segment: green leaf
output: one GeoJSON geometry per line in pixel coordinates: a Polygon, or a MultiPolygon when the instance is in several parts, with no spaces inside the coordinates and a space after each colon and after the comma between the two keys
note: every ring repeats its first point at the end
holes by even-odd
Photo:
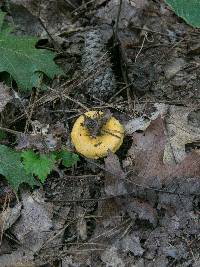
{"type": "Polygon", "coordinates": [[[38,39],[33,37],[20,37],[10,34],[11,28],[4,23],[4,19],[5,13],[0,11],[0,72],[6,72],[10,73],[13,78],[16,82],[19,88],[24,91],[32,90],[32,87],[38,87],[41,83],[41,75],[45,74],[47,76],[52,79],[55,75],[64,74],[61,70],[55,63],[53,60],[55,56],[54,52],[43,49],[36,49],[35,45],[38,39]]]}
{"type": "Polygon", "coordinates": [[[0,29],[4,28],[3,27],[4,20],[6,13],[1,11],[0,14],[0,29]]]}
{"type": "Polygon", "coordinates": [[[184,19],[186,22],[194,27],[200,27],[200,0],[165,0],[171,7],[177,15],[184,19]]]}
{"type": "Polygon", "coordinates": [[[5,131],[0,130],[0,141],[1,141],[5,140],[7,136],[5,132],[5,131]]]}
{"type": "Polygon", "coordinates": [[[62,164],[66,167],[70,167],[76,164],[77,162],[78,160],[79,162],[79,156],[76,154],[66,150],[61,150],[61,151],[56,153],[56,157],[57,159],[61,159],[62,160],[62,164]]]}
{"type": "Polygon", "coordinates": [[[21,154],[15,151],[10,148],[3,145],[0,145],[0,174],[4,176],[7,180],[10,185],[12,186],[15,191],[17,191],[20,184],[25,183],[29,184],[32,187],[37,184],[36,180],[34,178],[31,174],[26,174],[25,170],[21,161],[21,154]]]}
{"type": "Polygon", "coordinates": [[[12,32],[14,29],[13,27],[7,24],[4,20],[6,13],[7,12],[2,12],[0,9],[0,28],[1,32],[5,33],[3,34],[8,34],[12,32]]]}
{"type": "Polygon", "coordinates": [[[39,180],[43,183],[54,167],[55,163],[55,158],[56,158],[53,154],[47,155],[41,155],[30,150],[22,152],[21,157],[22,155],[24,167],[27,173],[30,173],[35,175],[38,176],[39,180]]]}

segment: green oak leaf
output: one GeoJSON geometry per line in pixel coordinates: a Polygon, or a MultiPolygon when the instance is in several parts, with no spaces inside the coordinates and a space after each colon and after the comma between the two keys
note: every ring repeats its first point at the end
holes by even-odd
{"type": "Polygon", "coordinates": [[[170,5],[173,10],[179,17],[183,18],[186,22],[194,27],[200,27],[200,0],[165,0],[166,3],[170,5]]]}
{"type": "Polygon", "coordinates": [[[34,37],[21,37],[11,34],[12,28],[5,23],[4,24],[4,19],[5,13],[0,10],[0,72],[5,72],[9,73],[16,82],[18,86],[19,90],[28,91],[32,89],[32,87],[42,87],[41,83],[44,73],[48,78],[53,79],[55,75],[63,74],[63,71],[56,65],[54,61],[55,53],[51,51],[44,49],[36,49],[35,45],[37,44],[38,39],[34,37]]]}

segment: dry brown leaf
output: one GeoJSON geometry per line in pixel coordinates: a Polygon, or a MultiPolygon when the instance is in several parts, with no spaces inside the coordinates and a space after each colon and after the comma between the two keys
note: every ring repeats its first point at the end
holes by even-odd
{"type": "Polygon", "coordinates": [[[168,140],[165,134],[165,130],[164,121],[160,117],[151,122],[151,123],[144,133],[134,133],[133,138],[133,144],[129,152],[135,164],[134,169],[135,172],[134,183],[137,183],[141,185],[160,187],[164,184],[166,184],[173,179],[178,178],[183,178],[200,177],[200,155],[194,151],[190,152],[180,163],[176,164],[165,164],[163,161],[164,151],[168,140]]]}
{"type": "Polygon", "coordinates": [[[43,196],[40,191],[35,191],[32,195],[27,191],[22,192],[22,197],[23,209],[21,212],[21,217],[13,226],[12,232],[17,238],[20,242],[25,248],[33,253],[39,251],[51,234],[51,230],[53,225],[52,220],[52,210],[50,204],[44,202],[43,196]]]}
{"type": "Polygon", "coordinates": [[[87,235],[87,226],[86,221],[84,217],[86,212],[84,208],[79,205],[79,206],[76,207],[76,217],[78,218],[76,226],[77,230],[78,238],[79,238],[84,241],[86,240],[88,236],[87,235]]]}
{"type": "Polygon", "coordinates": [[[3,267],[36,267],[35,263],[33,261],[35,256],[27,254],[23,251],[17,250],[15,251],[14,251],[10,254],[4,254],[0,256],[0,266],[3,267]]]}
{"type": "Polygon", "coordinates": [[[119,253],[117,248],[114,246],[112,246],[108,248],[101,254],[101,258],[102,262],[106,265],[104,266],[114,267],[118,266],[119,267],[125,267],[125,264],[119,253]]]}
{"type": "Polygon", "coordinates": [[[62,124],[58,122],[51,126],[42,124],[38,121],[33,121],[33,132],[28,134],[21,134],[18,138],[17,143],[18,141],[18,145],[16,147],[17,150],[30,149],[36,149],[40,151],[44,151],[48,150],[52,151],[53,150],[57,150],[61,149],[62,141],[63,140],[67,140],[67,131],[63,124],[62,124]]]}
{"type": "Polygon", "coordinates": [[[131,233],[131,234],[124,237],[120,240],[118,240],[119,249],[126,253],[131,252],[136,256],[142,256],[144,252],[144,250],[141,245],[140,241],[140,237],[139,237],[137,232],[136,232],[131,233]]]}
{"type": "Polygon", "coordinates": [[[0,195],[0,205],[4,205],[7,200],[9,199],[10,202],[14,200],[16,196],[11,187],[7,184],[6,185],[6,181],[2,180],[0,182],[0,190],[1,188],[0,195]]]}
{"type": "Polygon", "coordinates": [[[18,203],[17,205],[12,208],[8,207],[3,211],[0,214],[0,231],[4,231],[3,232],[10,228],[16,221],[19,218],[22,206],[21,203],[18,203]]]}
{"type": "Polygon", "coordinates": [[[168,115],[166,118],[166,127],[169,143],[170,144],[165,147],[164,162],[168,163],[172,161],[172,155],[177,163],[181,162],[187,155],[185,151],[185,145],[188,144],[196,143],[200,142],[200,110],[194,110],[194,108],[174,106],[170,106],[168,110],[168,115]],[[173,156],[172,154],[173,151],[173,156]]]}
{"type": "MultiPolygon", "coordinates": [[[[119,29],[126,29],[129,23],[131,22],[135,22],[140,23],[142,15],[143,10],[148,7],[148,3],[149,4],[147,0],[139,0],[135,1],[123,0],[122,3],[120,16],[119,21],[119,29]]],[[[112,25],[112,21],[115,21],[116,17],[117,17],[119,8],[119,1],[117,0],[110,0],[107,5],[103,6],[97,10],[97,12],[95,16],[101,20],[104,23],[112,25]]]]}
{"type": "Polygon", "coordinates": [[[126,175],[121,168],[119,160],[117,156],[111,152],[110,151],[105,161],[105,167],[107,171],[106,175],[105,176],[105,189],[106,195],[110,196],[116,196],[115,200],[120,210],[121,209],[127,211],[130,217],[134,220],[137,216],[142,220],[146,220],[150,222],[151,224],[156,225],[157,221],[157,214],[156,210],[152,207],[153,206],[145,201],[139,199],[133,198],[130,195],[129,197],[128,190],[130,190],[126,188],[126,175]],[[119,196],[123,196],[123,198],[119,198],[119,196]]]}
{"type": "MultiPolygon", "coordinates": [[[[12,14],[16,20],[18,26],[22,26],[26,31],[28,30],[26,24],[27,23],[29,27],[33,28],[33,32],[40,36],[41,32],[41,25],[38,26],[38,21],[35,19],[39,17],[49,32],[53,35],[60,31],[63,27],[68,28],[71,24],[71,16],[69,8],[67,1],[62,0],[60,1],[52,0],[48,1],[32,0],[11,0],[10,2],[11,10],[12,14]],[[20,19],[16,17],[14,13],[17,9],[20,19]],[[35,25],[31,25],[31,23],[34,24],[35,25]],[[38,32],[36,27],[38,27],[38,32]],[[29,19],[29,21],[26,20],[29,19]]],[[[47,35],[46,32],[43,28],[43,34],[47,35]]]]}
{"type": "Polygon", "coordinates": [[[134,198],[130,198],[125,204],[126,209],[132,219],[133,218],[135,217],[135,214],[137,214],[139,219],[149,221],[152,225],[156,226],[158,217],[156,209],[153,208],[152,205],[145,201],[138,199],[134,198]]]}
{"type": "Polygon", "coordinates": [[[98,222],[103,225],[104,228],[111,228],[115,227],[121,223],[122,223],[125,212],[122,208],[120,204],[115,201],[115,199],[108,199],[105,201],[103,201],[98,204],[98,214],[100,218],[99,218],[98,222]]]}
{"type": "Polygon", "coordinates": [[[106,174],[105,181],[105,191],[106,195],[111,196],[117,196],[128,193],[124,185],[124,179],[126,175],[123,171],[120,165],[120,163],[118,157],[110,151],[109,150],[107,158],[105,158],[105,168],[107,172],[106,174]]]}
{"type": "Polygon", "coordinates": [[[185,60],[182,58],[173,58],[173,60],[166,65],[164,69],[164,71],[165,75],[168,80],[173,78],[186,64],[185,60]]]}
{"type": "Polygon", "coordinates": [[[126,124],[124,125],[126,134],[131,135],[135,132],[139,130],[140,130],[144,131],[150,124],[152,120],[154,120],[160,116],[163,117],[166,115],[169,107],[169,105],[161,103],[156,103],[152,106],[157,110],[153,111],[147,118],[146,114],[143,116],[132,119],[124,123],[126,124]]]}
{"type": "Polygon", "coordinates": [[[45,146],[45,142],[44,137],[40,134],[21,134],[18,139],[18,145],[16,147],[17,150],[30,149],[38,149],[39,151],[43,150],[45,146]]]}
{"type": "Polygon", "coordinates": [[[12,97],[9,87],[4,84],[5,83],[0,83],[0,111],[1,113],[4,109],[7,103],[11,101],[13,97],[12,97]]]}

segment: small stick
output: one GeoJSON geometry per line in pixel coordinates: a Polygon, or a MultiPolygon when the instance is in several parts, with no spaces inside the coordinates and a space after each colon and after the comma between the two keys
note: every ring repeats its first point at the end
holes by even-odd
{"type": "Polygon", "coordinates": [[[56,50],[60,52],[62,51],[60,47],[56,42],[52,36],[43,22],[39,16],[38,19],[41,25],[44,29],[51,40],[56,50]]]}
{"type": "Polygon", "coordinates": [[[122,0],[118,0],[120,1],[119,4],[118,12],[117,17],[115,29],[115,35],[114,33],[115,42],[119,39],[117,38],[118,34],[119,22],[121,12],[122,4],[122,0]]]}
{"type": "Polygon", "coordinates": [[[22,133],[20,132],[6,128],[0,126],[0,130],[8,132],[12,134],[19,135],[22,133]]]}

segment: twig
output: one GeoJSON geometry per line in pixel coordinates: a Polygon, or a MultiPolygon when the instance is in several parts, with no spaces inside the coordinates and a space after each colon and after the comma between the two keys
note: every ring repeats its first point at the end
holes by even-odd
{"type": "Polygon", "coordinates": [[[136,62],[138,57],[140,54],[144,46],[144,43],[146,39],[146,34],[145,34],[140,48],[137,54],[136,53],[135,62],[136,62]]]}
{"type": "Polygon", "coordinates": [[[69,0],[64,0],[68,5],[74,9],[78,8],[77,7],[77,5],[76,5],[72,2],[69,0]]]}
{"type": "MultiPolygon", "coordinates": [[[[84,202],[97,201],[97,202],[101,201],[105,201],[118,198],[127,197],[133,197],[137,198],[137,195],[136,197],[135,192],[129,192],[131,193],[120,194],[113,196],[108,196],[100,198],[92,198],[78,199],[74,199],[66,200],[68,199],[50,200],[46,199],[47,202],[51,201],[52,202],[66,202],[73,203],[84,202]]],[[[188,193],[188,194],[184,192],[182,193],[178,193],[176,192],[163,189],[159,189],[151,187],[144,186],[133,182],[128,179],[124,178],[126,181],[141,189],[142,190],[152,191],[165,194],[180,196],[187,197],[195,196],[199,198],[200,194],[192,193],[188,193]]],[[[100,167],[100,165],[97,166],[100,167]]]]}
{"type": "Polygon", "coordinates": [[[85,179],[92,178],[92,179],[101,177],[102,176],[101,172],[100,174],[92,175],[93,174],[89,175],[91,174],[87,175],[67,175],[62,178],[64,179],[68,179],[66,180],[71,179],[85,179]]]}
{"type": "MultiPolygon", "coordinates": [[[[106,108],[112,108],[120,112],[125,114],[130,118],[134,119],[136,117],[133,116],[128,113],[127,113],[121,109],[115,106],[111,103],[110,104],[103,101],[93,96],[91,96],[91,97],[100,102],[104,104],[105,106],[106,104],[106,108]]],[[[126,86],[126,90],[129,85],[130,87],[130,84],[126,86]]]]}
{"type": "Polygon", "coordinates": [[[123,222],[118,226],[118,225],[109,230],[106,231],[100,234],[99,235],[92,238],[91,239],[90,241],[93,241],[98,240],[103,237],[109,238],[109,237],[114,235],[115,234],[119,232],[126,227],[127,230],[127,224],[130,225],[128,224],[132,223],[130,218],[127,219],[127,220],[123,222]]]}
{"type": "Polygon", "coordinates": [[[86,3],[84,3],[72,12],[72,14],[73,14],[77,13],[78,15],[78,11],[82,9],[83,9],[84,5],[87,7],[87,5],[91,4],[97,0],[91,0],[86,3]]]}
{"type": "Polygon", "coordinates": [[[114,35],[115,43],[117,43],[118,37],[119,22],[121,12],[122,6],[122,0],[119,0],[119,5],[117,17],[116,22],[114,35]]]}
{"type": "Polygon", "coordinates": [[[0,126],[0,130],[11,133],[16,135],[20,135],[22,133],[20,132],[6,128],[0,126]]]}
{"type": "Polygon", "coordinates": [[[70,227],[68,226],[74,222],[74,220],[73,220],[66,225],[59,231],[54,235],[49,238],[42,246],[39,251],[46,248],[48,243],[50,243],[51,242],[64,232],[67,228],[68,227],[70,227]]]}
{"type": "Polygon", "coordinates": [[[130,84],[128,84],[122,88],[113,95],[108,102],[111,103],[114,98],[121,93],[121,92],[129,87],[134,84],[134,82],[130,84]]]}
{"type": "MultiPolygon", "coordinates": [[[[153,33],[161,35],[168,37],[169,37],[169,34],[167,34],[160,32],[148,29],[145,28],[146,33],[147,32],[153,33]]],[[[132,26],[128,26],[131,28],[136,29],[143,31],[144,29],[144,28],[139,27],[131,25],[132,26]]]]}
{"type": "Polygon", "coordinates": [[[33,113],[35,105],[38,95],[38,91],[36,88],[36,91],[33,102],[32,104],[33,93],[31,96],[31,99],[30,100],[28,109],[30,109],[30,113],[29,115],[27,111],[27,119],[25,127],[24,133],[27,133],[29,125],[31,124],[31,120],[33,113]]]}
{"type": "MultiPolygon", "coordinates": [[[[89,108],[88,108],[83,104],[79,101],[67,95],[63,94],[62,93],[62,97],[67,99],[77,104],[87,111],[89,111],[89,108]]],[[[54,92],[55,90],[49,87],[49,91],[50,90],[54,92]]]]}
{"type": "MultiPolygon", "coordinates": [[[[1,229],[0,238],[0,246],[2,245],[2,241],[4,232],[4,229],[7,218],[6,213],[3,219],[3,221],[1,227],[0,231],[1,229]]],[[[9,206],[10,200],[10,199],[7,194],[6,196],[3,207],[2,213],[4,213],[9,206]]]]}
{"type": "Polygon", "coordinates": [[[157,65],[160,61],[161,63],[163,59],[176,47],[181,43],[186,40],[184,39],[186,38],[182,38],[182,39],[178,41],[178,42],[173,45],[172,45],[171,49],[170,47],[166,54],[164,52],[163,56],[160,57],[157,61],[158,62],[155,62],[153,66],[155,66],[153,67],[157,66],[157,65]]]}
{"type": "Polygon", "coordinates": [[[38,21],[39,21],[41,25],[44,29],[51,40],[56,50],[60,52],[62,51],[60,47],[56,41],[54,40],[53,36],[52,36],[43,22],[40,17],[38,17],[38,21]]]}

